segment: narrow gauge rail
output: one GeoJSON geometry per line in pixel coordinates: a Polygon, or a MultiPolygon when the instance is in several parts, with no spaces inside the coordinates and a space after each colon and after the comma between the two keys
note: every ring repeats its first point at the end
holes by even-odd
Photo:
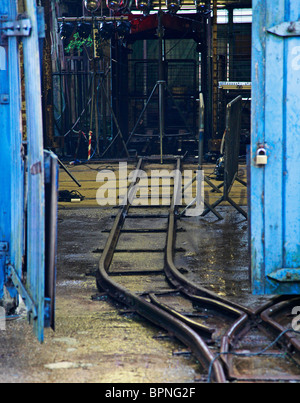
{"type": "MultiPolygon", "coordinates": [[[[176,268],[173,259],[175,251],[177,212],[177,207],[175,201],[178,181],[174,181],[172,202],[166,214],[157,215],[141,214],[135,215],[130,213],[132,197],[139,180],[137,173],[128,189],[127,202],[119,210],[101,257],[96,275],[98,289],[107,293],[114,299],[125,305],[131,310],[167,331],[189,348],[208,373],[207,382],[222,383],[236,381],[268,381],[272,382],[285,381],[300,381],[300,339],[298,334],[290,329],[289,322],[292,307],[300,305],[300,298],[288,299],[276,297],[254,310],[231,302],[213,292],[191,282],[176,268]],[[152,217],[167,218],[167,227],[163,230],[166,234],[166,243],[164,251],[164,271],[158,270],[151,275],[165,275],[169,289],[138,293],[131,291],[117,282],[110,269],[122,232],[126,232],[124,228],[125,221],[130,218],[143,223],[143,229],[152,217]]],[[[146,276],[150,273],[143,269],[133,270],[130,275],[146,276]]],[[[181,158],[177,158],[173,163],[178,173],[181,168],[181,158]]],[[[143,232],[155,237],[159,231],[151,228],[143,232]]],[[[142,169],[146,159],[140,158],[135,172],[142,169]]],[[[130,229],[130,234],[139,235],[144,231],[140,229],[130,229]]]]}

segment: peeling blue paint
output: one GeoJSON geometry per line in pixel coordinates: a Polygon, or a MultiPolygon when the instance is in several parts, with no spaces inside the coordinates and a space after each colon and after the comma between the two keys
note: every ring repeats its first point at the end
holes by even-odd
{"type": "MultiPolygon", "coordinates": [[[[10,294],[14,296],[18,293],[23,298],[36,335],[41,343],[44,338],[44,328],[48,319],[45,315],[45,201],[44,160],[41,83],[39,38],[42,34],[41,29],[44,25],[40,23],[43,14],[39,12],[35,0],[25,0],[27,15],[31,23],[31,35],[22,37],[25,84],[27,137],[27,156],[28,168],[25,172],[22,151],[22,134],[20,130],[21,92],[19,61],[19,41],[16,37],[0,35],[0,96],[6,94],[7,102],[0,102],[0,117],[1,125],[0,148],[0,186],[1,190],[0,205],[0,244],[6,243],[10,246],[6,251],[0,250],[0,300],[6,283],[10,294]],[[26,284],[22,281],[24,263],[27,269],[26,284]],[[24,181],[26,175],[27,193],[25,196],[24,181]],[[4,48],[6,60],[2,60],[4,48]],[[27,249],[25,252],[25,231],[27,249]],[[25,198],[27,202],[26,211],[24,204],[25,198]],[[28,261],[24,261],[26,255],[28,261]]],[[[9,21],[13,21],[18,17],[17,2],[10,0],[0,0],[0,21],[4,18],[9,21]]]]}

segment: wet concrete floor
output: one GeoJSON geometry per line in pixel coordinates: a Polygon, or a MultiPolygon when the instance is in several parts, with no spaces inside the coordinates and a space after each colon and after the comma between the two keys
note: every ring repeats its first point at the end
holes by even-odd
{"type": "MultiPolygon", "coordinates": [[[[35,339],[27,322],[24,308],[20,306],[20,318],[6,323],[6,331],[0,331],[0,382],[16,383],[21,382],[58,383],[68,382],[129,383],[177,383],[201,382],[206,375],[199,363],[189,355],[184,354],[185,348],[180,343],[166,337],[164,332],[136,315],[128,312],[105,296],[93,298],[98,292],[93,274],[97,268],[100,256],[113,223],[112,215],[116,214],[116,209],[109,207],[100,207],[91,202],[92,197],[87,197],[84,203],[73,205],[69,203],[59,203],[56,320],[56,331],[46,330],[44,343],[40,345],[35,339]]],[[[177,225],[186,231],[178,232],[177,247],[182,249],[175,258],[177,266],[184,269],[187,276],[194,281],[220,294],[245,305],[261,304],[262,299],[252,296],[248,274],[249,257],[247,237],[248,223],[233,207],[223,206],[218,209],[224,217],[224,221],[219,221],[210,213],[206,218],[184,218],[177,225]]],[[[75,173],[84,182],[80,193],[87,195],[94,195],[95,184],[94,171],[80,167],[75,173]]],[[[127,254],[118,254],[113,263],[114,270],[124,269],[131,264],[127,254]]],[[[163,263],[158,256],[153,262],[143,256],[136,255],[137,265],[147,262],[149,270],[154,267],[159,268],[163,263]]],[[[66,175],[61,174],[61,188],[77,188],[66,175]]],[[[144,287],[137,282],[134,287],[137,292],[144,287]]],[[[153,276],[148,280],[150,289],[158,284],[151,283],[153,276]]],[[[128,278],[122,280],[125,286],[128,278]]]]}

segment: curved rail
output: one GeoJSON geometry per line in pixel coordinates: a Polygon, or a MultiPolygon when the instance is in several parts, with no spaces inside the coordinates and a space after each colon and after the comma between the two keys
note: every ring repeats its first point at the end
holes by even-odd
{"type": "MultiPolygon", "coordinates": [[[[172,333],[177,338],[192,349],[198,360],[207,368],[213,362],[215,358],[202,338],[190,327],[185,323],[164,310],[160,308],[140,297],[132,293],[113,280],[108,274],[109,268],[111,264],[115,248],[119,238],[121,229],[128,213],[130,206],[129,201],[120,210],[116,218],[104,250],[99,263],[99,269],[97,272],[97,285],[115,299],[129,307],[145,318],[172,333]]],[[[226,382],[226,377],[220,362],[217,361],[212,364],[215,382],[222,383],[226,382]]],[[[128,191],[129,194],[138,181],[138,177],[135,177],[128,191]]],[[[139,170],[142,164],[142,159],[140,159],[137,168],[139,170]]],[[[181,165],[177,160],[177,169],[181,165]]],[[[126,199],[130,201],[130,196],[126,199]]]]}
{"type": "MultiPolygon", "coordinates": [[[[135,185],[139,182],[138,172],[142,167],[143,159],[139,159],[133,180],[128,190],[126,202],[122,206],[117,215],[100,260],[96,277],[98,287],[106,292],[113,298],[124,304],[151,322],[168,331],[190,348],[204,367],[212,371],[212,378],[219,383],[225,383],[227,379],[225,371],[231,375],[231,370],[229,356],[235,344],[250,323],[257,323],[262,320],[280,333],[284,329],[270,316],[291,304],[291,300],[278,303],[278,297],[257,309],[253,310],[234,303],[200,286],[194,284],[178,271],[174,263],[174,257],[176,229],[176,197],[181,182],[175,179],[174,191],[168,220],[167,237],[165,256],[165,274],[174,291],[203,306],[210,306],[215,311],[234,319],[221,338],[220,352],[216,357],[211,351],[206,343],[199,333],[210,339],[215,329],[191,320],[159,301],[154,292],[142,297],[133,293],[119,284],[110,277],[109,271],[117,244],[123,227],[131,206],[130,201],[134,199],[135,185]]],[[[285,336],[296,352],[300,352],[300,342],[290,333],[286,332],[285,336]]],[[[176,161],[176,173],[180,172],[180,159],[176,161]]]]}
{"type": "MultiPolygon", "coordinates": [[[[275,315],[281,311],[289,309],[292,310],[294,306],[300,305],[300,298],[298,297],[285,301],[283,301],[268,308],[261,313],[261,319],[269,325],[279,333],[282,333],[286,331],[286,327],[283,326],[278,322],[271,317],[275,315]]],[[[289,347],[293,347],[296,351],[300,352],[300,341],[294,337],[296,332],[288,331],[284,335],[289,347]]]]}

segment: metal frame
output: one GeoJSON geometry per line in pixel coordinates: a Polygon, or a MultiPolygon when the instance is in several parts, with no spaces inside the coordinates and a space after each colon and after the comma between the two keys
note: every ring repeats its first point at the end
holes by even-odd
{"type": "MultiPolygon", "coordinates": [[[[249,215],[244,210],[231,199],[229,195],[235,180],[237,180],[244,185],[248,186],[237,177],[238,172],[239,160],[240,139],[241,123],[241,107],[242,97],[240,95],[227,105],[226,124],[225,149],[224,183],[218,187],[223,186],[223,193],[222,197],[212,204],[213,209],[225,201],[229,202],[235,209],[247,219],[249,215]]],[[[203,213],[202,217],[208,214],[210,210],[208,207],[203,213]]]]}
{"type": "MultiPolygon", "coordinates": [[[[6,30],[2,30],[3,35],[0,38],[0,80],[1,86],[0,119],[2,127],[2,135],[0,139],[0,170],[1,174],[0,179],[1,192],[0,209],[0,241],[6,248],[1,247],[0,256],[0,301],[4,296],[4,284],[9,290],[11,296],[16,297],[17,293],[15,289],[8,283],[8,263],[13,264],[17,268],[22,267],[22,261],[23,251],[21,245],[21,240],[23,237],[23,218],[22,213],[24,209],[23,202],[23,181],[18,180],[23,172],[23,162],[21,156],[21,137],[19,132],[20,128],[19,122],[15,117],[20,115],[20,88],[19,65],[17,45],[17,38],[14,36],[5,37],[6,30]],[[20,195],[14,203],[11,203],[13,193],[20,195]],[[16,157],[13,164],[13,156],[18,156],[19,158],[16,157]],[[10,102],[13,98],[14,102],[10,102]]],[[[9,21],[14,21],[17,14],[14,7],[9,7],[9,1],[2,1],[0,5],[0,23],[1,27],[9,21]]],[[[17,269],[18,274],[21,272],[17,269]]]]}
{"type": "MultiPolygon", "coordinates": [[[[35,334],[41,343],[44,338],[44,328],[49,322],[49,300],[45,312],[45,178],[43,136],[41,78],[41,68],[40,39],[44,37],[43,9],[36,6],[35,0],[26,0],[26,22],[17,18],[18,12],[16,2],[12,0],[2,0],[0,6],[0,27],[3,34],[0,39],[1,61],[0,77],[2,97],[5,102],[0,103],[0,115],[2,126],[2,135],[0,139],[0,183],[2,196],[0,203],[0,243],[7,246],[0,251],[0,299],[3,298],[4,284],[8,289],[11,296],[15,297],[19,294],[24,301],[28,311],[28,317],[33,326],[35,334]],[[18,38],[22,37],[23,45],[23,59],[25,78],[26,119],[27,127],[27,142],[23,144],[19,118],[21,109],[20,59],[18,38]],[[15,27],[18,32],[6,28],[15,27]],[[18,31],[18,26],[24,27],[18,31]]],[[[50,153],[55,169],[56,163],[54,155],[50,153]]]]}

